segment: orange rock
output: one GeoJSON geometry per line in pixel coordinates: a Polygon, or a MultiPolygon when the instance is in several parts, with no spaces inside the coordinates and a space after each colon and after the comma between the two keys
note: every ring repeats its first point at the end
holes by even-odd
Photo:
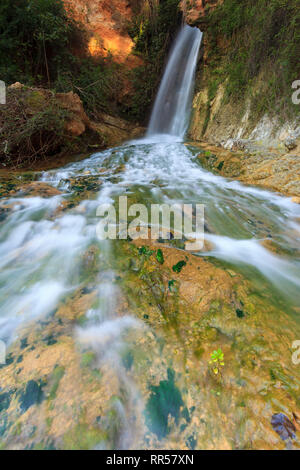
{"type": "Polygon", "coordinates": [[[198,19],[206,16],[207,12],[214,10],[218,5],[222,4],[224,0],[194,0],[193,2],[189,2],[186,0],[181,0],[180,7],[183,12],[185,19],[188,24],[192,24],[198,19]],[[192,3],[192,5],[189,4],[192,3]]]}
{"type": "Polygon", "coordinates": [[[88,44],[88,48],[91,55],[96,55],[106,56],[111,53],[118,62],[126,62],[128,56],[131,52],[133,47],[133,42],[127,31],[127,24],[132,18],[133,14],[129,2],[125,0],[64,0],[66,7],[72,14],[75,19],[83,25],[90,34],[90,39],[88,44]]]}
{"type": "Polygon", "coordinates": [[[292,202],[299,204],[300,204],[300,197],[293,197],[292,200],[292,202]]]}
{"type": "Polygon", "coordinates": [[[88,117],[85,112],[82,102],[78,95],[72,92],[67,93],[58,93],[56,96],[57,101],[58,101],[62,108],[70,112],[70,117],[66,123],[65,128],[69,134],[76,137],[81,135],[85,132],[86,128],[90,126],[90,122],[88,117]]]}

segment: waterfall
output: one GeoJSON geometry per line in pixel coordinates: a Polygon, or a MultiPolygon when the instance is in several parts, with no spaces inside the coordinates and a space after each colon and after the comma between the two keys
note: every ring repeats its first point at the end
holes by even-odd
{"type": "Polygon", "coordinates": [[[155,102],[150,121],[147,136],[152,136],[158,134],[166,134],[178,137],[182,139],[187,129],[189,121],[194,84],[194,80],[199,50],[202,38],[202,33],[199,29],[185,25],[180,31],[176,39],[175,44],[171,52],[162,80],[155,102]]]}

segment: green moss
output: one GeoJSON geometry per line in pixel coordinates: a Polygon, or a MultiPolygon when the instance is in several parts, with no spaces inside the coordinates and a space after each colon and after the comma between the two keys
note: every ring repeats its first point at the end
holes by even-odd
{"type": "Polygon", "coordinates": [[[50,391],[49,398],[51,400],[52,400],[56,398],[56,394],[61,380],[65,373],[65,368],[61,366],[56,366],[58,367],[55,367],[53,372],[52,375],[52,379],[53,383],[50,391]]]}
{"type": "Polygon", "coordinates": [[[184,404],[179,390],[174,383],[175,373],[170,369],[168,369],[168,380],[161,381],[158,386],[151,386],[151,394],[146,406],[146,419],[147,425],[151,431],[156,434],[159,439],[163,438],[169,433],[168,424],[168,419],[169,415],[174,417],[176,423],[178,424],[180,413],[180,407],[184,404]]]}
{"type": "Polygon", "coordinates": [[[246,315],[244,313],[243,310],[240,309],[236,309],[236,316],[241,319],[242,318],[246,315]]]}
{"type": "Polygon", "coordinates": [[[26,412],[31,406],[41,404],[44,399],[44,395],[43,388],[45,384],[40,380],[37,382],[31,379],[26,385],[25,389],[19,392],[20,400],[20,405],[22,412],[26,412]]]}
{"type": "Polygon", "coordinates": [[[164,258],[163,253],[161,249],[158,249],[157,252],[156,258],[159,263],[162,264],[164,263],[164,258]]]}
{"type": "Polygon", "coordinates": [[[74,428],[64,435],[64,450],[91,450],[98,444],[106,440],[106,435],[104,432],[97,428],[90,427],[86,424],[77,424],[74,428]]]}
{"type": "Polygon", "coordinates": [[[88,367],[92,364],[96,357],[95,353],[93,352],[86,352],[82,355],[81,360],[81,366],[84,367],[88,367]]]}
{"type": "Polygon", "coordinates": [[[39,91],[31,91],[29,95],[25,98],[25,103],[30,109],[31,110],[35,112],[40,111],[46,105],[46,101],[44,95],[39,91]]]}
{"type": "Polygon", "coordinates": [[[182,260],[177,263],[177,264],[172,267],[172,270],[176,273],[180,273],[184,266],[186,266],[186,261],[182,260]]]}

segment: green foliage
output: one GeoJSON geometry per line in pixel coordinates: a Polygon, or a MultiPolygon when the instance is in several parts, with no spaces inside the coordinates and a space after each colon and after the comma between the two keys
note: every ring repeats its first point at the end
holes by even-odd
{"type": "Polygon", "coordinates": [[[164,258],[163,253],[161,249],[159,249],[158,248],[156,257],[157,261],[161,264],[164,264],[164,258]]]}
{"type": "Polygon", "coordinates": [[[15,0],[13,6],[10,0],[1,0],[0,11],[0,78],[9,83],[22,80],[28,83],[46,80],[49,83],[56,79],[58,69],[70,54],[70,44],[75,45],[81,33],[79,27],[67,14],[62,0],[15,0]]]}
{"type": "MultiPolygon", "coordinates": [[[[245,0],[241,2],[237,0],[224,0],[223,4],[218,6],[215,10],[209,13],[208,26],[209,43],[211,44],[210,57],[211,63],[218,63],[220,51],[220,44],[226,45],[226,53],[227,59],[224,70],[224,78],[228,77],[226,92],[228,100],[231,96],[235,99],[242,98],[244,93],[251,90],[252,81],[262,73],[265,84],[262,92],[256,98],[260,113],[276,104],[278,108],[286,105],[286,97],[291,95],[291,83],[300,76],[300,12],[298,0],[245,0]]],[[[292,106],[290,98],[288,103],[292,106]]]]}
{"type": "Polygon", "coordinates": [[[31,164],[35,162],[38,158],[50,156],[60,152],[66,142],[64,128],[66,119],[69,115],[68,111],[59,107],[56,101],[53,97],[43,98],[43,94],[24,88],[21,92],[9,91],[7,99],[7,105],[1,106],[0,123],[0,157],[3,163],[10,165],[17,166],[24,163],[31,164]]]}
{"type": "Polygon", "coordinates": [[[123,109],[119,102],[120,91],[123,89],[126,76],[123,66],[113,61],[111,57],[101,58],[86,57],[82,59],[74,58],[71,65],[67,63],[59,69],[57,79],[54,85],[57,92],[68,92],[72,90],[80,96],[84,105],[85,109],[91,118],[97,119],[100,112],[106,112],[110,114],[121,114],[123,109]]]}
{"type": "Polygon", "coordinates": [[[139,255],[143,255],[147,258],[149,258],[154,252],[154,251],[149,249],[148,247],[144,246],[143,246],[139,248],[139,255]]]}
{"type": "Polygon", "coordinates": [[[175,264],[172,268],[174,272],[179,273],[180,273],[183,267],[186,266],[186,262],[183,260],[181,261],[179,261],[176,265],[175,264]]]}
{"type": "Polygon", "coordinates": [[[49,400],[52,400],[56,398],[56,394],[61,380],[63,377],[65,373],[65,368],[62,366],[56,366],[53,371],[52,377],[52,381],[53,381],[49,396],[49,400]]]}
{"type": "Polygon", "coordinates": [[[95,353],[91,351],[88,351],[83,354],[81,358],[81,366],[84,367],[88,367],[94,362],[95,358],[95,353]]]}
{"type": "Polygon", "coordinates": [[[238,318],[243,318],[245,315],[243,311],[244,310],[238,309],[236,309],[236,314],[238,318]]]}
{"type": "Polygon", "coordinates": [[[211,355],[211,359],[208,363],[212,366],[212,370],[215,375],[217,375],[221,373],[221,368],[224,367],[225,363],[224,362],[224,354],[220,348],[218,350],[214,350],[212,354],[211,355]]]}
{"type": "Polygon", "coordinates": [[[111,57],[101,58],[88,57],[84,54],[87,41],[82,27],[71,18],[70,13],[66,12],[63,0],[15,0],[13,9],[10,0],[1,0],[0,9],[0,79],[9,84],[19,81],[27,85],[45,86],[54,89],[58,92],[67,92],[72,91],[79,94],[90,117],[97,119],[99,112],[106,112],[112,114],[119,114],[124,110],[118,101],[124,87],[124,82],[127,77],[123,66],[114,62],[111,57]]]}
{"type": "Polygon", "coordinates": [[[135,51],[137,55],[141,55],[145,61],[145,65],[136,68],[133,72],[132,80],[134,89],[134,98],[131,106],[130,113],[132,117],[138,120],[143,120],[147,114],[155,96],[160,81],[165,60],[171,44],[180,24],[181,18],[181,13],[178,6],[180,0],[161,0],[157,8],[143,12],[136,16],[129,28],[129,32],[135,44],[135,51]]]}

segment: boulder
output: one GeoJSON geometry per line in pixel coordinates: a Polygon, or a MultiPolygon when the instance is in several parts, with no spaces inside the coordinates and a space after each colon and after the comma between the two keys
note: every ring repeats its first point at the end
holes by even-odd
{"type": "Polygon", "coordinates": [[[295,138],[291,137],[290,137],[286,139],[284,143],[285,147],[290,151],[296,148],[297,147],[297,143],[295,138]]]}

